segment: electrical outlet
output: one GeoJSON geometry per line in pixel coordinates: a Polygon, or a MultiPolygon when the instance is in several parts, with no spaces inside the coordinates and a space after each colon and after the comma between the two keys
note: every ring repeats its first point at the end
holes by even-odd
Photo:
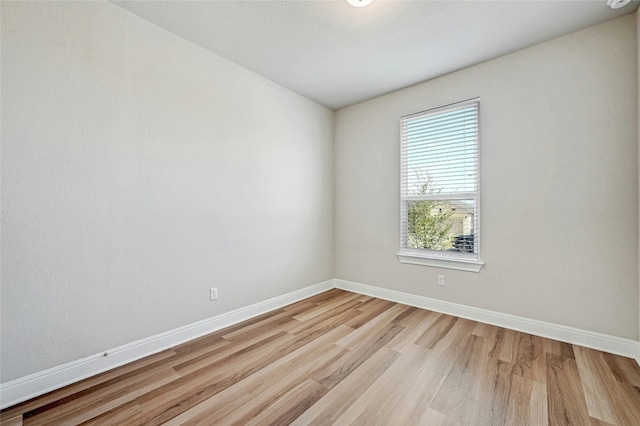
{"type": "Polygon", "coordinates": [[[437,284],[440,286],[444,286],[445,284],[445,279],[444,275],[438,275],[437,284]]]}
{"type": "Polygon", "coordinates": [[[213,287],[215,288],[210,288],[210,301],[217,300],[218,296],[218,291],[217,287],[213,287]]]}

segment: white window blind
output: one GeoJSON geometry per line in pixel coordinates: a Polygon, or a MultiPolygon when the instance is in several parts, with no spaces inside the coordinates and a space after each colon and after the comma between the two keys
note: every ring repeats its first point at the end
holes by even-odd
{"type": "Polygon", "coordinates": [[[401,117],[401,254],[409,252],[417,256],[441,258],[460,261],[479,261],[479,99],[476,98],[401,117]]]}

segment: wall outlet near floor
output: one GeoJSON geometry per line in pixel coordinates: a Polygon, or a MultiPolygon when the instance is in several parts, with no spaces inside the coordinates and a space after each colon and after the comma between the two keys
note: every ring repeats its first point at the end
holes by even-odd
{"type": "Polygon", "coordinates": [[[445,279],[444,275],[438,275],[437,282],[438,285],[440,286],[444,286],[445,284],[445,279]]]}
{"type": "Polygon", "coordinates": [[[210,301],[217,300],[218,296],[218,291],[217,287],[213,287],[215,288],[210,288],[210,301]]]}

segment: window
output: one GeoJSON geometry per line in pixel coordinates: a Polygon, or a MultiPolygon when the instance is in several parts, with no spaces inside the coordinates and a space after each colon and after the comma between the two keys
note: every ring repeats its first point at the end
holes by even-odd
{"type": "Polygon", "coordinates": [[[479,99],[476,98],[401,117],[401,249],[398,257],[402,262],[473,271],[478,272],[483,265],[479,257],[480,234],[479,221],[479,99]]]}

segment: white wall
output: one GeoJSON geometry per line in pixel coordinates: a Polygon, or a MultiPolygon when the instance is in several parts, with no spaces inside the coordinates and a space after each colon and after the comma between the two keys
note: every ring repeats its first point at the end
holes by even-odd
{"type": "Polygon", "coordinates": [[[1,361],[3,382],[333,278],[333,112],[152,25],[110,3],[79,2],[21,3],[2,2],[2,247],[1,361]],[[219,301],[208,302],[208,288],[219,286],[219,301]]]}
{"type": "Polygon", "coordinates": [[[338,111],[335,118],[335,213],[336,277],[343,279],[471,306],[633,339],[638,338],[638,194],[637,61],[635,17],[630,15],[412,87],[338,111]],[[400,116],[475,96],[481,97],[481,144],[482,256],[486,264],[480,273],[454,271],[400,263],[396,257],[399,246],[399,122],[400,116]],[[446,287],[436,286],[436,274],[445,273],[446,287]]]}
{"type": "MultiPolygon", "coordinates": [[[[638,63],[637,67],[638,83],[637,101],[638,103],[637,116],[636,118],[638,126],[638,142],[639,148],[640,146],[640,9],[636,11],[636,25],[637,47],[637,59],[638,63]]],[[[638,336],[638,340],[640,340],[640,276],[639,278],[639,288],[638,309],[639,315],[638,336]]],[[[638,262],[638,266],[640,269],[640,256],[638,262]]],[[[640,234],[639,236],[638,242],[640,245],[640,234]]],[[[640,165],[640,156],[638,159],[640,165]]],[[[639,149],[639,156],[640,154],[640,148],[639,149]]],[[[640,180],[640,174],[639,177],[640,180]]]]}

